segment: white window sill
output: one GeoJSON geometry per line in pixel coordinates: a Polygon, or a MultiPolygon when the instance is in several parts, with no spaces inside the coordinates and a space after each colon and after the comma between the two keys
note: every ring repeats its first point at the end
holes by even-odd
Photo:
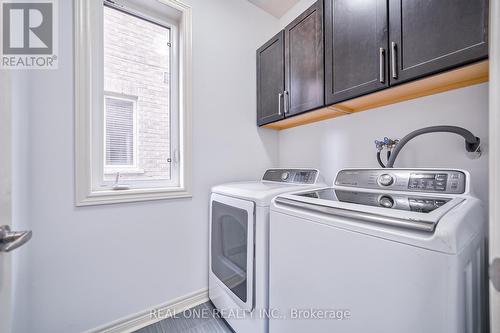
{"type": "Polygon", "coordinates": [[[135,202],[167,199],[190,198],[192,197],[191,192],[184,188],[159,188],[139,189],[117,190],[108,189],[92,191],[83,197],[77,198],[77,202],[76,206],[85,206],[135,202]]]}

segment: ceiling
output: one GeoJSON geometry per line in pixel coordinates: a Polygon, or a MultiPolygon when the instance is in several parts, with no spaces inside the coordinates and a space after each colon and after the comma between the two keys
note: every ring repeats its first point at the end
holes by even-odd
{"type": "Polygon", "coordinates": [[[281,18],[287,11],[301,0],[247,0],[252,3],[258,7],[269,13],[277,18],[281,18]]]}

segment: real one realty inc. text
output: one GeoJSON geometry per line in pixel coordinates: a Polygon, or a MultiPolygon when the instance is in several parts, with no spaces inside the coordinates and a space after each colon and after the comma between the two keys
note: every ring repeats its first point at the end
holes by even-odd
{"type": "Polygon", "coordinates": [[[187,319],[202,318],[246,319],[259,318],[278,319],[287,320],[285,319],[300,320],[347,320],[351,318],[351,311],[347,309],[316,309],[312,308],[300,309],[291,308],[284,314],[282,310],[276,309],[256,309],[250,312],[242,309],[222,309],[200,308],[194,308],[181,311],[177,311],[170,309],[155,309],[151,310],[150,315],[151,319],[155,319],[160,320],[170,318],[183,318],[187,319]]]}

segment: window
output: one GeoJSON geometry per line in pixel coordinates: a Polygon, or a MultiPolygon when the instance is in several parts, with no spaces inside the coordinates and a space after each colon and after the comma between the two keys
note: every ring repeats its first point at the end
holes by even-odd
{"type": "Polygon", "coordinates": [[[77,205],[84,205],[123,202],[189,196],[190,146],[190,77],[191,55],[190,8],[175,0],[144,0],[140,2],[130,0],[97,2],[78,0],[76,7],[76,100],[76,177],[77,205]]]}
{"type": "Polygon", "coordinates": [[[105,174],[114,173],[122,171],[129,171],[137,165],[137,130],[136,99],[120,98],[106,95],[104,108],[105,114],[105,124],[104,128],[105,132],[105,166],[104,170],[105,174]]]}

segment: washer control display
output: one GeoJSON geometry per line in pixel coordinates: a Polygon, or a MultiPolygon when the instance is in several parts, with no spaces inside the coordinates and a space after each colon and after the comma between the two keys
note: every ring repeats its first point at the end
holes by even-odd
{"type": "Polygon", "coordinates": [[[309,183],[311,179],[311,177],[315,177],[310,172],[304,171],[299,171],[301,172],[296,172],[294,177],[293,181],[297,183],[309,183]]]}
{"type": "Polygon", "coordinates": [[[438,173],[434,174],[428,173],[411,173],[408,184],[408,189],[419,190],[426,191],[424,190],[437,191],[445,191],[447,186],[448,174],[444,173],[438,173]]]}

